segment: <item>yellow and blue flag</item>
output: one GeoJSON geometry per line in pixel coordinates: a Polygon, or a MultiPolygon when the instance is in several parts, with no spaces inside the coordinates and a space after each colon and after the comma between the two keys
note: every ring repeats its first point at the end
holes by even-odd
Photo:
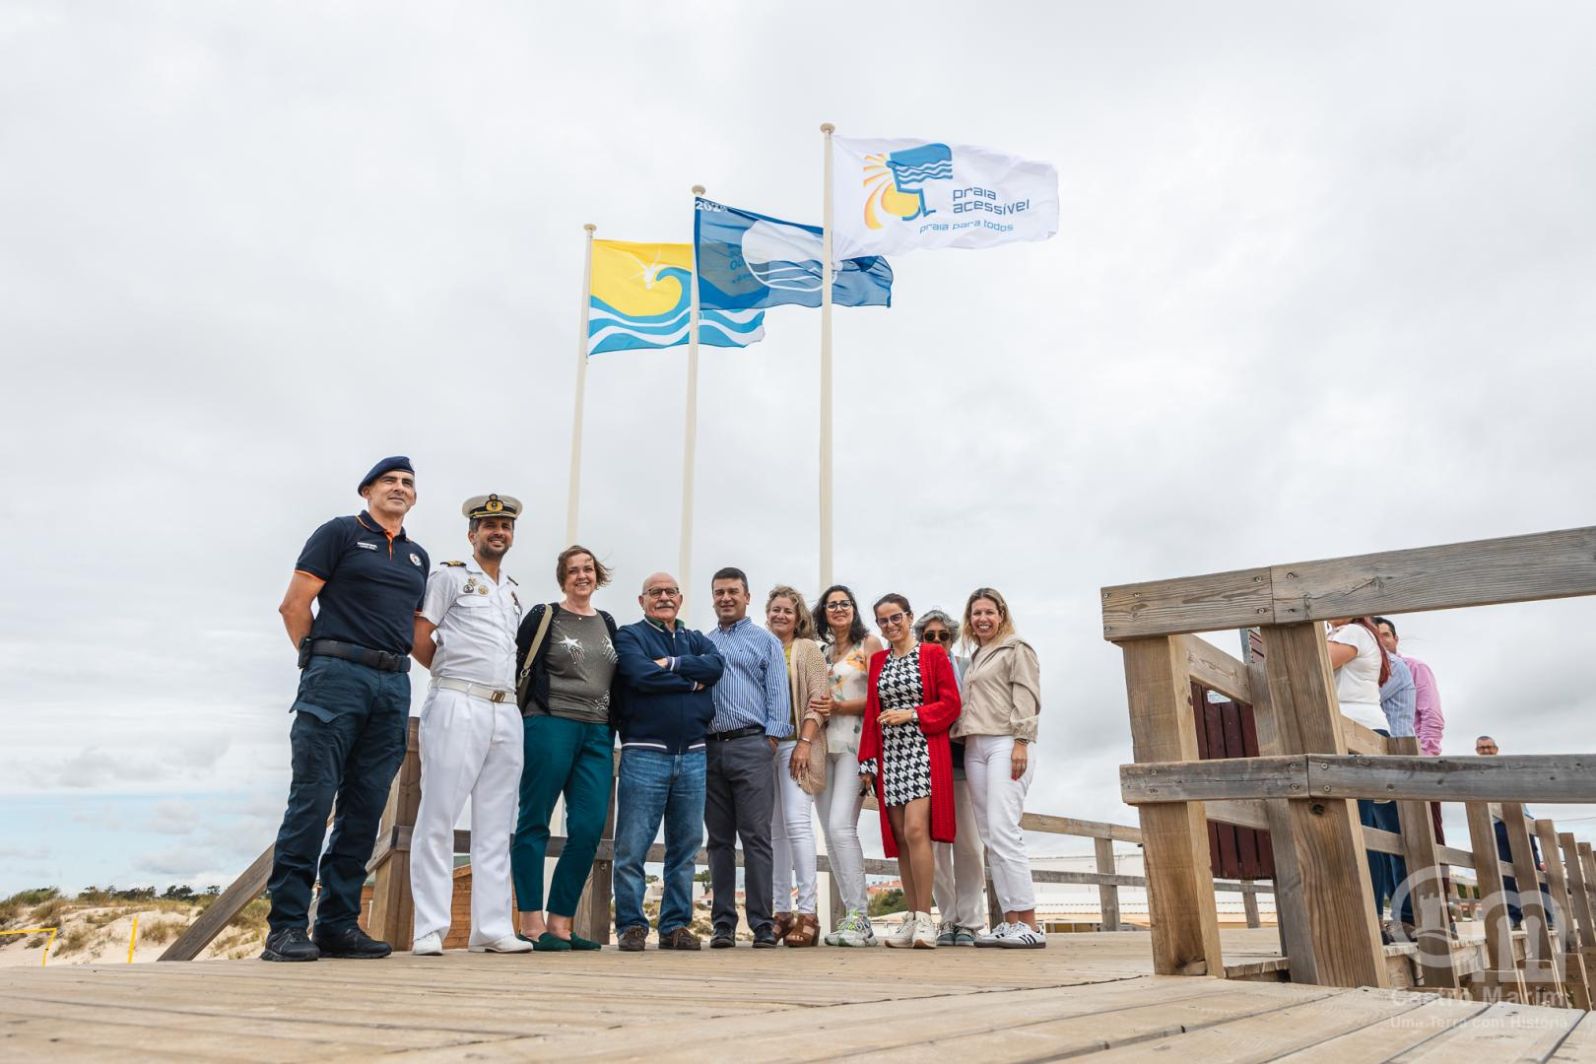
{"type": "MultiPolygon", "coordinates": [[[[788,304],[812,307],[820,306],[823,277],[822,230],[817,227],[788,222],[699,198],[695,202],[695,239],[700,275],[700,306],[731,312],[788,304]]],[[[884,256],[867,256],[839,261],[833,271],[832,299],[839,306],[890,306],[893,273],[884,256]]]]}
{"type": "MultiPolygon", "coordinates": [[[[587,349],[588,356],[619,350],[668,348],[688,343],[691,291],[692,245],[593,240],[587,349]]],[[[699,342],[707,346],[740,347],[759,341],[764,335],[762,310],[746,308],[700,309],[699,342]]]]}

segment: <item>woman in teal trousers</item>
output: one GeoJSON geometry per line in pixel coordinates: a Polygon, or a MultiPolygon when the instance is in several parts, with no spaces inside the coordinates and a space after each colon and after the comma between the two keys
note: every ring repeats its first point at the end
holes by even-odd
{"type": "Polygon", "coordinates": [[[524,617],[518,633],[518,696],[523,713],[525,758],[520,787],[519,812],[511,853],[520,932],[539,951],[596,950],[601,945],[572,933],[573,918],[608,814],[613,772],[613,733],[610,723],[614,699],[620,697],[614,642],[616,623],[609,614],[591,606],[592,593],[609,582],[609,572],[589,549],[575,544],[559,554],[555,573],[564,596],[561,602],[533,606],[524,617]],[[545,905],[544,872],[551,817],[557,800],[565,797],[567,838],[553,874],[545,905]]]}

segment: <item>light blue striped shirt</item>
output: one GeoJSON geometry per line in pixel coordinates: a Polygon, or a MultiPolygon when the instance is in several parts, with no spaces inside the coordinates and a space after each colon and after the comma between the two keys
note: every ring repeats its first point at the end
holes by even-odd
{"type": "Polygon", "coordinates": [[[1416,689],[1410,669],[1402,659],[1393,654],[1388,656],[1390,667],[1389,677],[1381,689],[1381,702],[1392,737],[1415,737],[1416,689]]]}
{"type": "Polygon", "coordinates": [[[712,689],[715,712],[709,729],[712,734],[755,725],[763,726],[768,737],[783,738],[792,733],[788,674],[783,646],[777,637],[745,617],[728,628],[717,626],[704,633],[724,660],[724,673],[712,689]]]}

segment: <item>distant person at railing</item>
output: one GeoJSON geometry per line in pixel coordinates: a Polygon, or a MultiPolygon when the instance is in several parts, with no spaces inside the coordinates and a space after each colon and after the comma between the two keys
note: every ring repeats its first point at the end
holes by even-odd
{"type": "MultiPolygon", "coordinates": [[[[975,816],[965,770],[965,744],[963,739],[950,735],[950,744],[957,829],[954,843],[934,843],[935,867],[933,894],[941,919],[938,936],[938,946],[974,946],[981,928],[985,926],[984,897],[984,869],[981,835],[975,816]]],[[[933,609],[920,616],[915,625],[916,640],[922,643],[934,643],[950,653],[956,676],[962,679],[970,659],[953,653],[960,630],[959,623],[940,610],[933,609]]]]}
{"type": "Polygon", "coordinates": [[[645,579],[639,600],[645,618],[620,628],[616,637],[617,666],[627,690],[616,718],[622,753],[616,796],[614,887],[616,927],[621,951],[643,951],[649,926],[643,907],[645,887],[644,863],[663,818],[665,841],[658,943],[660,949],[699,950],[702,943],[691,930],[693,876],[697,851],[703,838],[706,789],[706,735],[714,710],[711,691],[723,674],[722,658],[706,637],[678,622],[682,593],[676,578],[661,571],[645,579]]]}
{"type": "Polygon", "coordinates": [[[860,619],[854,593],[845,585],[834,585],[826,590],[814,612],[815,627],[821,638],[830,683],[831,711],[826,728],[827,775],[825,788],[817,795],[832,876],[844,903],[845,914],[824,940],[828,946],[858,947],[875,945],[875,937],[868,916],[868,897],[858,825],[865,790],[858,771],[858,753],[866,705],[870,658],[883,647],[860,619]]]}
{"type": "MultiPolygon", "coordinates": [[[[1513,860],[1510,841],[1501,803],[1488,803],[1488,809],[1492,819],[1499,860],[1510,864],[1513,860]]],[[[1522,907],[1518,904],[1519,898],[1516,876],[1504,875],[1503,880],[1506,907],[1512,928],[1521,927],[1523,917],[1522,907]]],[[[1481,735],[1476,740],[1475,751],[1478,756],[1495,756],[1499,754],[1498,742],[1488,735],[1481,735]]],[[[1535,834],[1528,835],[1533,860],[1537,869],[1544,870],[1544,864],[1535,834]]],[[[1551,905],[1550,896],[1545,884],[1541,884],[1540,888],[1550,925],[1551,905]]],[[[1525,816],[1531,816],[1527,805],[1521,808],[1525,816]]]]}
{"type": "Polygon", "coordinates": [[[824,731],[831,708],[827,667],[819,646],[814,640],[812,619],[801,594],[790,586],[779,585],[767,597],[766,627],[782,644],[788,668],[793,735],[779,741],[772,760],[775,782],[771,829],[773,864],[773,903],[776,933],[789,948],[818,946],[820,934],[817,912],[817,858],[813,820],[814,795],[825,789],[827,764],[824,731]]]}
{"type": "Polygon", "coordinates": [[[1025,796],[1035,774],[1035,760],[1031,755],[1037,735],[1040,706],[1039,666],[1035,650],[1018,635],[1006,599],[993,588],[979,588],[968,598],[963,623],[965,638],[973,650],[963,681],[964,709],[953,730],[965,743],[969,793],[981,839],[987,850],[993,888],[1004,922],[976,942],[977,947],[1044,948],[1048,939],[1036,921],[1034,890],[1021,822],[1025,796]]]}
{"type": "Polygon", "coordinates": [[[617,667],[617,624],[610,614],[591,605],[593,593],[610,582],[609,570],[585,547],[573,544],[556,557],[555,575],[564,598],[558,603],[532,605],[520,625],[516,653],[521,666],[518,688],[523,716],[524,766],[519,785],[520,805],[511,852],[521,933],[538,951],[596,950],[600,944],[573,933],[573,919],[597,849],[609,808],[614,768],[613,716],[625,694],[617,667]],[[546,854],[554,805],[564,795],[567,836],[549,887],[545,917],[544,883],[546,854]]]}
{"type": "MultiPolygon", "coordinates": [[[[1327,639],[1330,662],[1335,672],[1337,698],[1343,715],[1379,734],[1389,736],[1388,722],[1381,701],[1381,687],[1390,679],[1391,667],[1372,624],[1367,618],[1338,618],[1329,621],[1327,639]]],[[[1368,849],[1367,855],[1376,915],[1382,917],[1386,905],[1406,877],[1405,862],[1389,854],[1368,849]]],[[[1358,799],[1360,821],[1364,826],[1399,834],[1401,828],[1395,802],[1358,799]]],[[[1389,943],[1393,938],[1388,930],[1382,930],[1382,939],[1389,943]]]]}
{"type": "Polygon", "coordinates": [[[1414,688],[1415,702],[1413,727],[1422,753],[1428,756],[1440,756],[1445,723],[1433,670],[1421,660],[1399,653],[1399,640],[1396,627],[1392,621],[1383,617],[1375,617],[1374,621],[1380,641],[1388,655],[1405,663],[1411,672],[1414,688]]]}
{"type": "Polygon", "coordinates": [[[873,612],[887,648],[872,655],[858,771],[869,782],[877,796],[885,855],[898,858],[906,909],[901,923],[884,939],[887,947],[937,948],[937,931],[930,912],[934,872],[933,841],[954,842],[956,831],[948,731],[960,715],[961,701],[949,655],[939,646],[915,642],[912,610],[905,596],[890,593],[877,601],[873,612]]]}

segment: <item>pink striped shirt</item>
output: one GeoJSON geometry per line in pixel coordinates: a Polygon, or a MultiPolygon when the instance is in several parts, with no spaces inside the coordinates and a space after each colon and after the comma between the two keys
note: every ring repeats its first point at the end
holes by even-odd
{"type": "Polygon", "coordinates": [[[1432,670],[1422,661],[1403,655],[1399,655],[1409,667],[1413,677],[1416,697],[1414,727],[1422,753],[1427,756],[1440,756],[1445,723],[1438,690],[1432,670]]]}

